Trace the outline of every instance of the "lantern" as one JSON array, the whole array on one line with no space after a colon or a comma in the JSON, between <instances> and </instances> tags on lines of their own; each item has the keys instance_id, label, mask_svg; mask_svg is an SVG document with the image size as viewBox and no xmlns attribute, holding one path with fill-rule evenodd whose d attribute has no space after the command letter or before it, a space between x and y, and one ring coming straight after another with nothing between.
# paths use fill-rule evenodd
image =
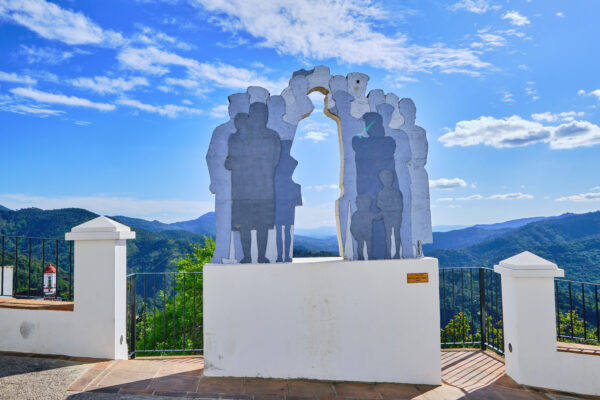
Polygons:
<instances>
[{"instance_id":1,"label":"lantern","mask_svg":"<svg viewBox=\"0 0 600 400\"><path fill-rule=\"evenodd\" d=\"M56 295L56 269L52 264L48 264L48 266L44 269L43 274L43 292L45 297L51 297Z\"/></svg>"}]
</instances>

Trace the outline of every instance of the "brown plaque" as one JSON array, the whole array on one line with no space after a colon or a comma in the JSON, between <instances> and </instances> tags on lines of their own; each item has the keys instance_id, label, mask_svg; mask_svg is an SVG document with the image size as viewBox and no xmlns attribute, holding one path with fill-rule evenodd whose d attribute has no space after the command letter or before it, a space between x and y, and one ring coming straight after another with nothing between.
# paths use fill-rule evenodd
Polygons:
<instances>
[{"instance_id":1,"label":"brown plaque","mask_svg":"<svg viewBox=\"0 0 600 400\"><path fill-rule=\"evenodd\" d=\"M407 283L427 283L429 282L428 277L428 273L408 273L407 276Z\"/></svg>"}]
</instances>

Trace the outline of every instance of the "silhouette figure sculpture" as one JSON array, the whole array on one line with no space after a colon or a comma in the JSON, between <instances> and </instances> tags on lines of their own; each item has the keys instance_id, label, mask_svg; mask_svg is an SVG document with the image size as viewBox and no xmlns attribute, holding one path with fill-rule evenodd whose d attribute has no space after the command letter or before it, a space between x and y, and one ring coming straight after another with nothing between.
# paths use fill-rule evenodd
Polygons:
<instances>
[{"instance_id":1,"label":"silhouette figure sculpture","mask_svg":"<svg viewBox=\"0 0 600 400\"><path fill-rule=\"evenodd\" d=\"M374 221L382 218L381 214L376 214L371 210L372 202L371 198L368 194L357 195L356 203L357 205L357 211L352 214L350 230L357 243L358 260L364 260L364 250L365 243L367 248L367 255L371 260L372 250L372 241L373 235L372 226Z\"/></svg>"},{"instance_id":2,"label":"silhouette figure sculpture","mask_svg":"<svg viewBox=\"0 0 600 400\"><path fill-rule=\"evenodd\" d=\"M295 206L302 205L301 188L299 184L295 183L292 179L293 173L298 163L290 154L292 144L292 140L283 140L281 143L281 154L279 162L275 170L275 222L276 232L277 262L291 262L291 226L294 225L295 215ZM285 245L282 239L282 227L285 231Z\"/></svg>"},{"instance_id":3,"label":"silhouette figure sculpture","mask_svg":"<svg viewBox=\"0 0 600 400\"><path fill-rule=\"evenodd\" d=\"M373 112L368 112L363 115L366 127L370 126L367 132L368 136L355 136L352 140L352 146L355 152L357 195L369 195L371 199L371 212L377 213L376 201L377 195L383 187L379 179L379 172L383 170L395 171L395 164L394 155L396 144L393 138L385 136L385 132L381 115ZM372 251L368 255L368 259L382 259L386 258L385 235L385 228L382 221L375 221L372 225L372 236L373 240ZM393 180L397 188L397 179L394 171Z\"/></svg>"},{"instance_id":4,"label":"silhouette figure sculpture","mask_svg":"<svg viewBox=\"0 0 600 400\"><path fill-rule=\"evenodd\" d=\"M391 244L392 230L394 234L395 250L395 254L394 258L400 258L400 252L401 236L400 231L402 223L403 201L403 195L399 189L393 187L394 179L394 173L389 170L382 170L379 174L379 178L384 188L378 193L376 205L380 209L385 229L386 253L386 259L392 258L391 249Z\"/></svg>"},{"instance_id":5,"label":"silhouette figure sculpture","mask_svg":"<svg viewBox=\"0 0 600 400\"><path fill-rule=\"evenodd\" d=\"M267 104L257 102L250 105L248 119L236 119L238 131L230 136L228 143L228 156L225 162L225 168L231 171L232 203L232 230L240 232L243 253L242 263L251 263L251 230L256 230L259 263L266 263L270 261L265 257L268 237L268 230L274 228L275 218L275 193L274 182L275 168L279 162L281 146L278 134L274 131L266 127L268 116Z\"/></svg>"}]
</instances>

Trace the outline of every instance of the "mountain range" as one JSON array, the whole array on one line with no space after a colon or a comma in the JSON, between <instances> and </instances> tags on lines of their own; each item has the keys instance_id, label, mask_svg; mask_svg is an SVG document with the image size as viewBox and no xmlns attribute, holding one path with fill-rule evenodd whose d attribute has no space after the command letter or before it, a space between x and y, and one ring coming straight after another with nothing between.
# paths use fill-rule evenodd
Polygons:
<instances>
[{"instance_id":1,"label":"mountain range","mask_svg":"<svg viewBox=\"0 0 600 400\"><path fill-rule=\"evenodd\" d=\"M583 214L565 214L553 217L536 217L513 220L495 224L482 224L446 232L433 232L434 243L423 247L425 255L439 258L440 267L482 266L491 267L499 261L527 249L555 263L565 270L568 278L591 282L600 282L600 211ZM189 251L191 243L202 243L205 236L215 236L215 218L212 212L193 220L170 223L166 223L122 216L113 216L112 218L131 227L137 232L137 240L128 241L129 271L165 271L173 268L172 260L182 256ZM0 206L0 234L60 238L73 227L97 216L93 213L82 209L43 210L32 208L15 211ZM295 234L294 240L294 256L338 256L337 236L323 234L318 237Z\"/></svg>"}]
</instances>

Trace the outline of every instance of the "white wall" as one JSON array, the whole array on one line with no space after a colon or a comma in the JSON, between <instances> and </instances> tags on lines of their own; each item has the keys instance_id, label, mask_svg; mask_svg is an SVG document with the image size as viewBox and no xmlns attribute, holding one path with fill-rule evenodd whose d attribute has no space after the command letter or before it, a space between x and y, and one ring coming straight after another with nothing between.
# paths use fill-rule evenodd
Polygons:
<instances>
[{"instance_id":1,"label":"white wall","mask_svg":"<svg viewBox=\"0 0 600 400\"><path fill-rule=\"evenodd\" d=\"M3 291L0 291L0 296L2 296L2 292L4 297L11 297L12 295L13 283L13 266L4 266L4 279L3 284L2 283L1 279L2 279L0 276L0 285L4 286L3 287ZM2 270L0 266L0 275Z\"/></svg>"},{"instance_id":2,"label":"white wall","mask_svg":"<svg viewBox=\"0 0 600 400\"><path fill-rule=\"evenodd\" d=\"M531 253L526 252L500 262L494 269L502 275L502 295L506 373L520 384L589 395L600 395L600 356L566 353L557 351L556 325L554 291L554 278L564 276L564 271L554 264Z\"/></svg>"},{"instance_id":3,"label":"white wall","mask_svg":"<svg viewBox=\"0 0 600 400\"><path fill-rule=\"evenodd\" d=\"M67 239L75 240L74 251L74 311L33 310L0 308L0 351L6 351L113 359L127 359L126 322L126 239L134 238L136 234L123 225L104 217L99 217L75 228L67 235Z\"/></svg>"},{"instance_id":4,"label":"white wall","mask_svg":"<svg viewBox=\"0 0 600 400\"><path fill-rule=\"evenodd\" d=\"M205 265L204 270L204 308L205 376L222 376L266 377L441 384L438 264L436 258L417 259L368 261L331 261L311 263L236 265ZM428 272L429 283L406 284L408 272Z\"/></svg>"}]
</instances>

